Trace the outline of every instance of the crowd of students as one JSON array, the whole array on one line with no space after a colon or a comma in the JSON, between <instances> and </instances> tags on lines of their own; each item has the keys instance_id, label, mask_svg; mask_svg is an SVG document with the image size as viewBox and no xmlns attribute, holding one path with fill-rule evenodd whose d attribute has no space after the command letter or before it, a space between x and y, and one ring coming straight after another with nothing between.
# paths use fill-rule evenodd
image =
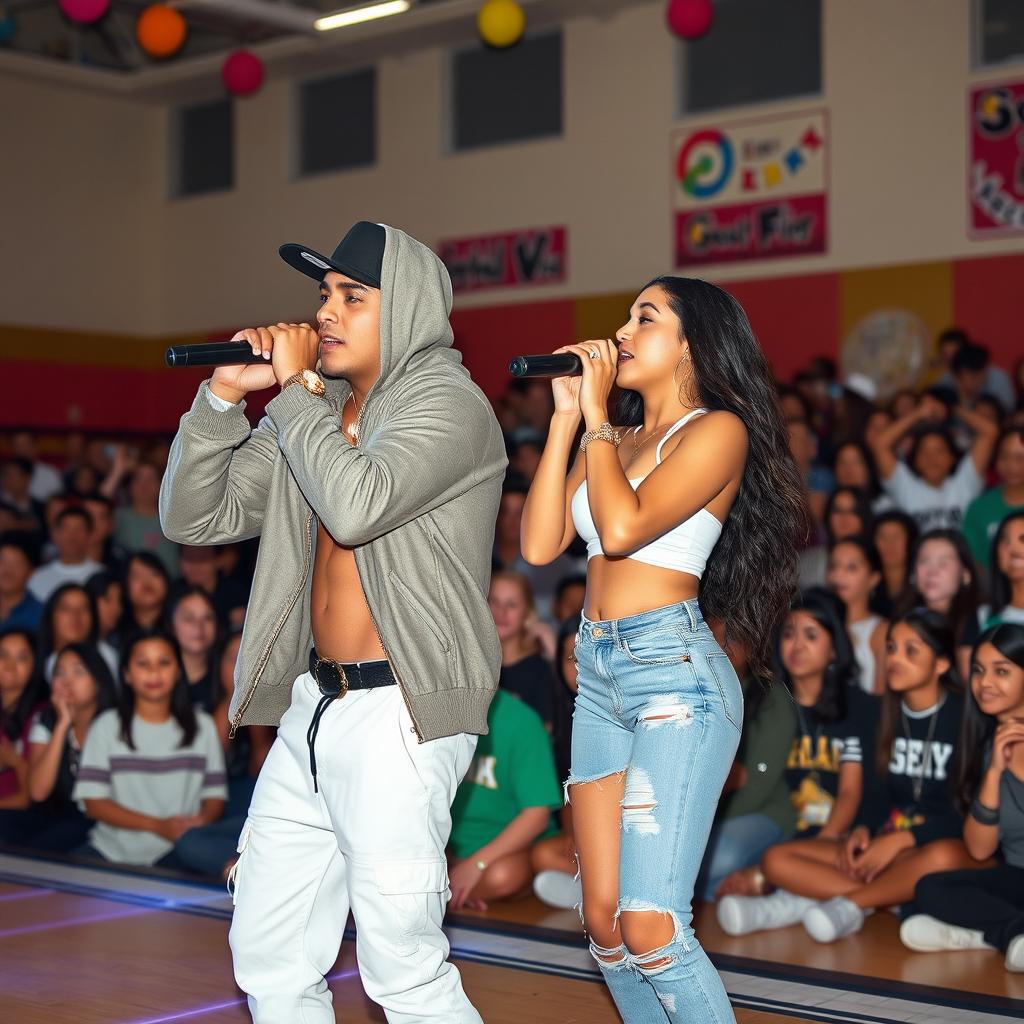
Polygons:
<instances>
[{"instance_id":1,"label":"crowd of students","mask_svg":"<svg viewBox=\"0 0 1024 1024\"><path fill-rule=\"evenodd\" d=\"M903 908L902 940L913 950L997 947L1010 970L1024 970L1024 736L1024 372L1006 375L960 330L939 338L940 374L931 386L879 401L872 381L858 374L839 382L834 364L821 358L779 391L794 460L804 476L813 529L801 554L801 590L777 636L773 685L747 679L742 744L719 807L694 897L717 902L718 921L732 935L801 923L818 942L850 936L876 910ZM250 726L229 739L227 717L255 543L208 548L174 546L160 532L157 504L168 445L153 441L142 450L71 435L60 472L38 457L31 432L11 434L0 470L0 843L222 877L229 871L252 789L274 730ZM501 683L475 757L455 802L448 864L453 908L482 907L532 891L555 907L580 903L570 808L563 801L576 682L573 650L584 601L586 553L577 540L553 566L529 566L518 547L522 509L552 411L547 382L515 381L497 407L511 459L495 530L490 603L502 649Z\"/></svg>"}]
</instances>

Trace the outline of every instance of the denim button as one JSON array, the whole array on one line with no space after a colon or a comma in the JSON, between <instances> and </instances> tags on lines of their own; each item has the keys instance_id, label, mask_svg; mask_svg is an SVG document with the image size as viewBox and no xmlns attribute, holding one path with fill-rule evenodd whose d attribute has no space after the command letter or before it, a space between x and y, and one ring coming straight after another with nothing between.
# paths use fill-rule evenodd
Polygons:
<instances>
[{"instance_id":1,"label":"denim button","mask_svg":"<svg viewBox=\"0 0 1024 1024\"><path fill-rule=\"evenodd\" d=\"M596 639L602 636L604 631L599 627L595 627L592 631L592 637Z\"/></svg>"}]
</instances>

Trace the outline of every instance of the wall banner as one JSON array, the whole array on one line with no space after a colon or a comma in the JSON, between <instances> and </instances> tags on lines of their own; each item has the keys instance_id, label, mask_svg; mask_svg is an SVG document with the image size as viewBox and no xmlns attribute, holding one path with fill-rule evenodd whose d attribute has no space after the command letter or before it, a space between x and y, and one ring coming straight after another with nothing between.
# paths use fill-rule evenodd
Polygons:
<instances>
[{"instance_id":1,"label":"wall banner","mask_svg":"<svg viewBox=\"0 0 1024 1024\"><path fill-rule=\"evenodd\" d=\"M454 292L554 283L566 280L568 265L568 227L560 226L525 230L501 234L441 241L436 252L449 270Z\"/></svg>"},{"instance_id":2,"label":"wall banner","mask_svg":"<svg viewBox=\"0 0 1024 1024\"><path fill-rule=\"evenodd\" d=\"M968 174L969 233L973 237L1024 234L1024 80L1012 83L974 88L969 95L969 128L970 148Z\"/></svg>"},{"instance_id":3,"label":"wall banner","mask_svg":"<svg viewBox=\"0 0 1024 1024\"><path fill-rule=\"evenodd\" d=\"M769 118L688 128L674 134L672 141L673 190L676 266L756 260L824 252L827 247L828 136L826 111L818 110Z\"/></svg>"}]
</instances>

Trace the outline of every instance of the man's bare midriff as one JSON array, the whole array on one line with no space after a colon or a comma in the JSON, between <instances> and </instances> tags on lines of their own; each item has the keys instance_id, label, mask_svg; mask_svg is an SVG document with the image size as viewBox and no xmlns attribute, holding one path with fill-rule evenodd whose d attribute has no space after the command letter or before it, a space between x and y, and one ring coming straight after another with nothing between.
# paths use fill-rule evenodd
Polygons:
<instances>
[{"instance_id":1,"label":"man's bare midriff","mask_svg":"<svg viewBox=\"0 0 1024 1024\"><path fill-rule=\"evenodd\" d=\"M312 631L317 651L321 657L345 663L382 659L386 658L374 625L357 570L353 549L337 543L319 520L317 526L317 541L310 601Z\"/></svg>"}]
</instances>

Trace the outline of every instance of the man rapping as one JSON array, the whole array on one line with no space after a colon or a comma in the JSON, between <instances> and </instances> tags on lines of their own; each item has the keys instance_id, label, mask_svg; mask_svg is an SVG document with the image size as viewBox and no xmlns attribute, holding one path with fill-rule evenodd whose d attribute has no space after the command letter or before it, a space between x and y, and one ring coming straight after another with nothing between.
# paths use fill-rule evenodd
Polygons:
<instances>
[{"instance_id":1,"label":"man rapping","mask_svg":"<svg viewBox=\"0 0 1024 1024\"><path fill-rule=\"evenodd\" d=\"M185 544L219 544L261 535L253 588L236 668L231 731L249 723L281 726L255 789L233 873L235 911L230 936L235 974L256 1024L334 1024L326 973L336 961L349 909L356 923L359 971L367 994L383 1007L389 1022L481 1022L463 989L441 926L448 891L445 853L453 798L483 732L500 665L500 648L486 599L495 519L507 460L498 421L452 347L450 277L430 249L395 228L359 221L328 258L298 244L281 247L282 259L319 283L318 329L287 323L239 332L264 363L217 368L181 421L161 490L161 522L167 537ZM277 384L281 389L254 431L244 415L244 395Z\"/></svg>"}]
</instances>

